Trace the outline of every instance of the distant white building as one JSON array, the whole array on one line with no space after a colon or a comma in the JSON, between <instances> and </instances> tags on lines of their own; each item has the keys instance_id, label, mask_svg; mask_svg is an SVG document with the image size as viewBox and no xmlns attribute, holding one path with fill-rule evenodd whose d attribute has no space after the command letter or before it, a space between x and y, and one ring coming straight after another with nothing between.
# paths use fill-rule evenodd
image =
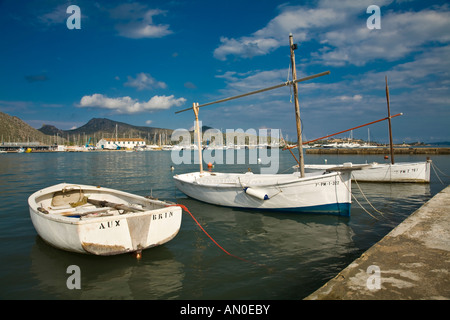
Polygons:
<instances>
[{"instance_id":1,"label":"distant white building","mask_svg":"<svg viewBox=\"0 0 450 320\"><path fill-rule=\"evenodd\" d=\"M102 138L102 139L98 141L97 146L96 144L97 149L106 149L110 150L125 149L143 148L146 146L145 140L140 138Z\"/></svg>"}]
</instances>

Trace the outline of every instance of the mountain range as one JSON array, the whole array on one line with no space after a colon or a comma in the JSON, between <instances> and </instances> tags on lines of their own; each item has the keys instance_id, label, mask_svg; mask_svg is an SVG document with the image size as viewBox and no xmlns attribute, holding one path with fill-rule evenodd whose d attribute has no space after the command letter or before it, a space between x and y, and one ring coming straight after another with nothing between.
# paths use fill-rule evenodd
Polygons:
<instances>
[{"instance_id":1,"label":"mountain range","mask_svg":"<svg viewBox=\"0 0 450 320\"><path fill-rule=\"evenodd\" d=\"M1 143L6 142L32 142L37 141L47 143L49 138L43 133L33 128L23 121L17 117L8 115L8 114L0 112L0 131Z\"/></svg>"},{"instance_id":2,"label":"mountain range","mask_svg":"<svg viewBox=\"0 0 450 320\"><path fill-rule=\"evenodd\" d=\"M85 144L89 138L94 139L94 143L101 138L112 138L117 136L119 138L143 138L150 142L158 142L160 138L167 141L174 130L161 128L140 126L135 126L125 123L103 118L94 118L84 125L78 128L70 130L62 130L52 125L44 125L39 129L35 129L20 119L16 117L0 112L0 134L3 142L40 142L44 144L49 144L56 143L57 138L59 143L66 143Z\"/></svg>"},{"instance_id":3,"label":"mountain range","mask_svg":"<svg viewBox=\"0 0 450 320\"><path fill-rule=\"evenodd\" d=\"M95 143L102 138L113 138L117 136L119 138L143 138L149 143L170 143L170 138L173 130L171 129L141 126L136 126L104 118L94 118L81 127L70 130L62 130L51 125L44 125L39 129L35 129L17 117L0 112L0 143L17 142L39 142L43 144L70 144L85 145L91 137L91 143ZM430 144L437 146L449 146L450 142L447 141L443 142L435 142ZM202 131L204 132L212 127L203 126Z\"/></svg>"},{"instance_id":4,"label":"mountain range","mask_svg":"<svg viewBox=\"0 0 450 320\"><path fill-rule=\"evenodd\" d=\"M170 135L174 130L161 128L140 126L135 126L125 123L103 118L93 118L86 124L78 128L70 130L62 130L50 125L44 125L37 130L47 135L57 135L70 141L78 139L88 137L98 140L102 138L112 138L116 137L121 138L143 138L149 141L159 141L159 137L161 134L162 139L170 139Z\"/></svg>"}]
</instances>

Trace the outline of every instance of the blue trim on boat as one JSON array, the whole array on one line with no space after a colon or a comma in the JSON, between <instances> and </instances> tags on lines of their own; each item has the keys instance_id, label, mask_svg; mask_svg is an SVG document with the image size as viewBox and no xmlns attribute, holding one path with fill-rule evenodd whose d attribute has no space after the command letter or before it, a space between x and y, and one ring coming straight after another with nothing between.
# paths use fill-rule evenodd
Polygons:
<instances>
[{"instance_id":1,"label":"blue trim on boat","mask_svg":"<svg viewBox=\"0 0 450 320\"><path fill-rule=\"evenodd\" d=\"M228 206L222 206L223 207L234 208L242 210L258 210L272 212L280 212L306 214L317 214L332 215L350 217L351 209L351 203L335 203L331 204L306 207L279 208L260 208L256 207L252 208L250 207ZM203 201L187 195L186 196L194 200L212 205L219 206L219 205Z\"/></svg>"},{"instance_id":2,"label":"blue trim on boat","mask_svg":"<svg viewBox=\"0 0 450 320\"><path fill-rule=\"evenodd\" d=\"M267 211L277 211L282 212L299 213L322 214L327 214L341 216L350 216L351 210L351 203L335 203L333 204L321 205L317 206L305 207L281 208L276 209L258 208L253 208L255 209Z\"/></svg>"}]
</instances>

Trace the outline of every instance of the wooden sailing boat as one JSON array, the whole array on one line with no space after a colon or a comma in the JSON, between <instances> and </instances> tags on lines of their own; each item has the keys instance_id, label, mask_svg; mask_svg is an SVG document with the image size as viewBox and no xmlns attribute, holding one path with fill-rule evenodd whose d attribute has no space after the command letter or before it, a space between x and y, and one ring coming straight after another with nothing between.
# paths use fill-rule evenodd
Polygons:
<instances>
[{"instance_id":1,"label":"wooden sailing boat","mask_svg":"<svg viewBox=\"0 0 450 320\"><path fill-rule=\"evenodd\" d=\"M294 51L297 47L293 42L292 33L289 37L293 80L282 84L233 97L201 105L194 103L192 108L182 110L175 112L178 113L193 109L196 119L197 135L200 165L199 172L175 175L174 178L176 187L188 196L208 203L217 205L250 209L270 210L345 215L350 215L351 199L351 188L350 171L346 170L329 172L322 174L321 172L305 173L303 155L297 83L325 75L330 72L322 73L300 79L296 78L295 60ZM207 172L203 171L201 147L201 141L198 118L199 108L216 103L223 102L282 87L292 85L294 93L298 143L299 147L299 158L300 170L291 174L279 174L227 173Z\"/></svg>"},{"instance_id":2,"label":"wooden sailing boat","mask_svg":"<svg viewBox=\"0 0 450 320\"><path fill-rule=\"evenodd\" d=\"M390 111L390 104L388 84L386 75L385 79L386 85L386 93L388 117L378 121L388 120L390 149L390 163L376 163L376 162L364 165L360 165L362 170L354 171L352 173L352 179L357 181L372 182L407 182L430 183L430 173L431 159L423 162L400 162L396 163L394 159L394 154L391 119L396 116L400 115L391 116ZM307 169L326 170L332 168L341 167L344 165L307 165Z\"/></svg>"}]
</instances>

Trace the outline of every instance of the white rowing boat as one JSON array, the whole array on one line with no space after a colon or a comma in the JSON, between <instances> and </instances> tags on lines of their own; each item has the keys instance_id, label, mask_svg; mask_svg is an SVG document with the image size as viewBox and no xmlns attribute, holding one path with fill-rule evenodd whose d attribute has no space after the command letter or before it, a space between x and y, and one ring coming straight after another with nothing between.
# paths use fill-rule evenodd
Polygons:
<instances>
[{"instance_id":1,"label":"white rowing boat","mask_svg":"<svg viewBox=\"0 0 450 320\"><path fill-rule=\"evenodd\" d=\"M352 171L352 179L357 181L366 182L397 182L420 183L429 183L430 181L431 159L424 162L397 162L393 164L391 163L376 163L376 162L360 165L362 170ZM327 165L312 164L308 165L305 165L305 169L319 170L326 171L332 168L336 168L343 167L343 165Z\"/></svg>"},{"instance_id":2,"label":"white rowing boat","mask_svg":"<svg viewBox=\"0 0 450 320\"><path fill-rule=\"evenodd\" d=\"M55 247L69 251L99 255L113 255L131 252L139 253L145 249L166 243L176 236L181 226L182 212L181 207L173 206L169 203L107 188L63 183L37 191L28 198L31 220L39 236L48 243Z\"/></svg>"},{"instance_id":3,"label":"white rowing boat","mask_svg":"<svg viewBox=\"0 0 450 320\"><path fill-rule=\"evenodd\" d=\"M188 196L204 202L216 205L242 208L302 213L325 214L334 214L346 216L350 216L351 198L351 183L349 171L322 174L317 172L309 174L300 178L299 173L287 174L259 174L247 173L243 174L231 173L197 172L175 175L174 177L176 187Z\"/></svg>"}]
</instances>

